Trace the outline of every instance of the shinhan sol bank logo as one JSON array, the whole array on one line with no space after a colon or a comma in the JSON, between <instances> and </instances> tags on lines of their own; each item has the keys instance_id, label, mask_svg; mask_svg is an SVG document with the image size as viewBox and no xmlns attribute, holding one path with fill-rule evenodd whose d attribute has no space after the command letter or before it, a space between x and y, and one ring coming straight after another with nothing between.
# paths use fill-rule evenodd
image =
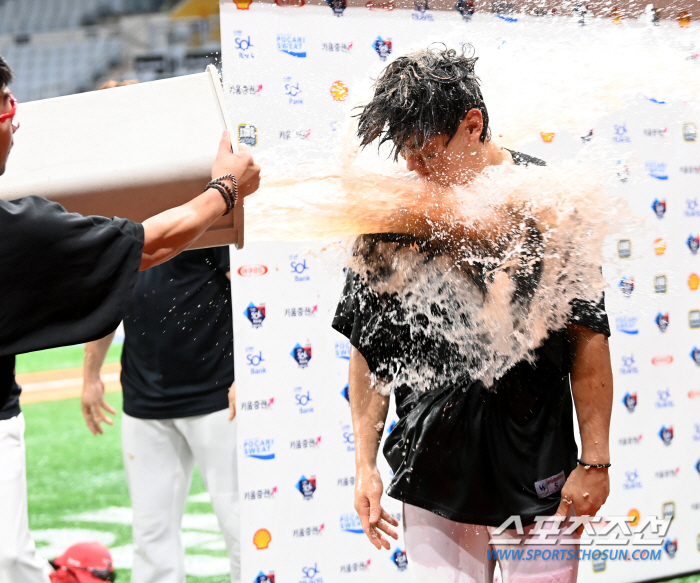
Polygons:
<instances>
[{"instance_id":1,"label":"shinhan sol bank logo","mask_svg":"<svg viewBox=\"0 0 700 583\"><path fill-rule=\"evenodd\" d=\"M250 438L243 441L244 455L247 457L263 460L270 460L275 458L274 447L274 439L270 438Z\"/></svg>"},{"instance_id":2,"label":"shinhan sol bank logo","mask_svg":"<svg viewBox=\"0 0 700 583\"><path fill-rule=\"evenodd\" d=\"M252 301L245 310L244 314L251 323L254 328L260 328L266 316L265 304L260 304L256 306Z\"/></svg>"}]
</instances>

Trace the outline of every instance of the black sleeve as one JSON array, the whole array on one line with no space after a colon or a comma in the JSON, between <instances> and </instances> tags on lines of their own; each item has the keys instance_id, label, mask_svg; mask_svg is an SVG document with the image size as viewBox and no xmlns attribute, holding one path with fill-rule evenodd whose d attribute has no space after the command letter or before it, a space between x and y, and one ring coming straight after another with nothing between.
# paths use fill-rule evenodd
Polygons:
<instances>
[{"instance_id":1,"label":"black sleeve","mask_svg":"<svg viewBox=\"0 0 700 583\"><path fill-rule=\"evenodd\" d=\"M598 302L591 302L580 300L575 300L571 303L572 307L572 314L570 322L586 327L595 332L604 334L605 336L610 337L611 333L607 314L605 310L604 296L602 296Z\"/></svg>"},{"instance_id":2,"label":"black sleeve","mask_svg":"<svg viewBox=\"0 0 700 583\"><path fill-rule=\"evenodd\" d=\"M68 212L60 205L39 197L32 196L10 202L0 201L0 339L0 355L17 354L64 345L76 344L101 338L113 331L122 319L135 283L142 255L144 236L142 225L121 218L87 217Z\"/></svg>"}]
</instances>

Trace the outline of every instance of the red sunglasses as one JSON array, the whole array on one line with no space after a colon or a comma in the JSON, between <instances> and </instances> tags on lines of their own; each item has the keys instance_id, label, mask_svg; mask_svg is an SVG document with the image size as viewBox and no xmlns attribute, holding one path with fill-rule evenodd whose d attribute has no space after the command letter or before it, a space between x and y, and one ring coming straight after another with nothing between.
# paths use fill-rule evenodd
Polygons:
<instances>
[{"instance_id":1,"label":"red sunglasses","mask_svg":"<svg viewBox=\"0 0 700 583\"><path fill-rule=\"evenodd\" d=\"M16 114L18 103L17 99L10 93L9 95L12 108L10 112L2 114L0 114L0 123L3 123L9 119L13 119Z\"/></svg>"}]
</instances>

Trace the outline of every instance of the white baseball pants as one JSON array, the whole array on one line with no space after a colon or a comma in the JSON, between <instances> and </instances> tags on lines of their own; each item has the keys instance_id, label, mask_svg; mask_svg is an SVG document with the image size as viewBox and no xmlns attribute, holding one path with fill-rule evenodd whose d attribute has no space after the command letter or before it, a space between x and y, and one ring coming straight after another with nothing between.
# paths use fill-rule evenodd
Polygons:
<instances>
[{"instance_id":1,"label":"white baseball pants","mask_svg":"<svg viewBox=\"0 0 700 583\"><path fill-rule=\"evenodd\" d=\"M228 422L228 408L208 415L164 420L150 420L134 418L124 414L122 420L122 446L124 463L133 511L133 531L134 555L131 583L185 583L186 577L181 532L182 519L190 486L193 464L197 463L210 496L217 519L225 540L231 564L231 583L240 583L239 505L237 475L236 420Z\"/></svg>"}]
</instances>

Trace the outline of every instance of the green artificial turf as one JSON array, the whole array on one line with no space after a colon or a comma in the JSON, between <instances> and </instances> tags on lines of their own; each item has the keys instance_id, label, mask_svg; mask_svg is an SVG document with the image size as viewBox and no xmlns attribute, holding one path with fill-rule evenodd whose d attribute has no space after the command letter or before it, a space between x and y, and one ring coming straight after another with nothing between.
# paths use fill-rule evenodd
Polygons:
<instances>
[{"instance_id":1,"label":"green artificial turf","mask_svg":"<svg viewBox=\"0 0 700 583\"><path fill-rule=\"evenodd\" d=\"M83 363L83 345L74 345L18 355L16 359L16 373L20 374L70 368L82 367ZM114 342L111 346L105 359L105 363L120 362L121 354L123 344Z\"/></svg>"}]
</instances>

